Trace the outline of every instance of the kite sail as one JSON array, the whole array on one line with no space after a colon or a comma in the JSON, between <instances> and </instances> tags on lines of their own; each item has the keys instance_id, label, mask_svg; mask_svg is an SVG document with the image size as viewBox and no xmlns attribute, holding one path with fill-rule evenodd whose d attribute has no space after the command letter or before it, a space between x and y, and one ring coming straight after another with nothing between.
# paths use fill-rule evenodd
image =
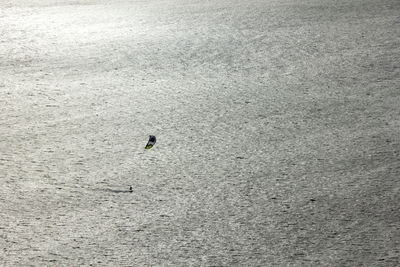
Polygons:
<instances>
[{"instance_id":1,"label":"kite sail","mask_svg":"<svg viewBox=\"0 0 400 267\"><path fill-rule=\"evenodd\" d=\"M145 149L149 149L153 147L156 142L156 137L151 135L149 136L149 140L145 148Z\"/></svg>"}]
</instances>

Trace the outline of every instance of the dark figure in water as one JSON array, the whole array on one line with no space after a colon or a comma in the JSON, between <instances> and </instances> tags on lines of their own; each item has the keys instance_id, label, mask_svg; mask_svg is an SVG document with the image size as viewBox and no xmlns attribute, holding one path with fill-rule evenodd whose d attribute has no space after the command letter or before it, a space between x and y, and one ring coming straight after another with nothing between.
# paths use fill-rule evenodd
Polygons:
<instances>
[{"instance_id":1,"label":"dark figure in water","mask_svg":"<svg viewBox=\"0 0 400 267\"><path fill-rule=\"evenodd\" d=\"M132 186L131 187L130 185L129 192L133 192Z\"/></svg>"}]
</instances>

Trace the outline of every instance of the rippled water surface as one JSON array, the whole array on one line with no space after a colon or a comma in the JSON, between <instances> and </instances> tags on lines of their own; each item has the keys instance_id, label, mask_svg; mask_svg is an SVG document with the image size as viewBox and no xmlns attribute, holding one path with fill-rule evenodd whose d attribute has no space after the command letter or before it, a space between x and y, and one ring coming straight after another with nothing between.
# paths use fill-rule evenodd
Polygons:
<instances>
[{"instance_id":1,"label":"rippled water surface","mask_svg":"<svg viewBox=\"0 0 400 267\"><path fill-rule=\"evenodd\" d=\"M169 0L131 1L103 1L20 0L0 2L0 266L210 266L335 265L398 266L400 262L400 162L400 94L399 89L400 43L400 2L392 0L376 1L278 0L222 1ZM158 136L156 145L150 150L143 149L150 134Z\"/></svg>"}]
</instances>

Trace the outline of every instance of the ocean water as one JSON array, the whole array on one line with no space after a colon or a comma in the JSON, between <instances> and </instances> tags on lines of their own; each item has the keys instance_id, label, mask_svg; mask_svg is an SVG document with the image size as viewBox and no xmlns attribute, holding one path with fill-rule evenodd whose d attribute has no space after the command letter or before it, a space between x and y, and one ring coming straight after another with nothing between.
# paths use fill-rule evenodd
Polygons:
<instances>
[{"instance_id":1,"label":"ocean water","mask_svg":"<svg viewBox=\"0 0 400 267\"><path fill-rule=\"evenodd\" d=\"M96 0L84 1L18 1L0 2L0 266L333 266L396 266L400 264L400 217L399 212L400 168L399 15L399 1L252 0L197 1L193 0L109 1ZM157 143L151 150L143 150L149 135L157 135Z\"/></svg>"}]
</instances>

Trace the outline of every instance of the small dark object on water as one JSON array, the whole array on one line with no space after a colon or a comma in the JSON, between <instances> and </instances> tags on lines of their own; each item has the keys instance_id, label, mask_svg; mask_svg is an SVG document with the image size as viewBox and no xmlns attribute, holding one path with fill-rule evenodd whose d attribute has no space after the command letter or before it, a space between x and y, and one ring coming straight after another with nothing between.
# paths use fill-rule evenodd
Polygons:
<instances>
[{"instance_id":1,"label":"small dark object on water","mask_svg":"<svg viewBox=\"0 0 400 267\"><path fill-rule=\"evenodd\" d=\"M129 192L133 192L132 186L131 187L130 185Z\"/></svg>"},{"instance_id":2,"label":"small dark object on water","mask_svg":"<svg viewBox=\"0 0 400 267\"><path fill-rule=\"evenodd\" d=\"M153 147L156 142L156 137L152 135L150 135L149 138L149 140L145 148L145 149L149 149Z\"/></svg>"},{"instance_id":3,"label":"small dark object on water","mask_svg":"<svg viewBox=\"0 0 400 267\"><path fill-rule=\"evenodd\" d=\"M310 201L312 202L317 201L313 198L311 198Z\"/></svg>"}]
</instances>

